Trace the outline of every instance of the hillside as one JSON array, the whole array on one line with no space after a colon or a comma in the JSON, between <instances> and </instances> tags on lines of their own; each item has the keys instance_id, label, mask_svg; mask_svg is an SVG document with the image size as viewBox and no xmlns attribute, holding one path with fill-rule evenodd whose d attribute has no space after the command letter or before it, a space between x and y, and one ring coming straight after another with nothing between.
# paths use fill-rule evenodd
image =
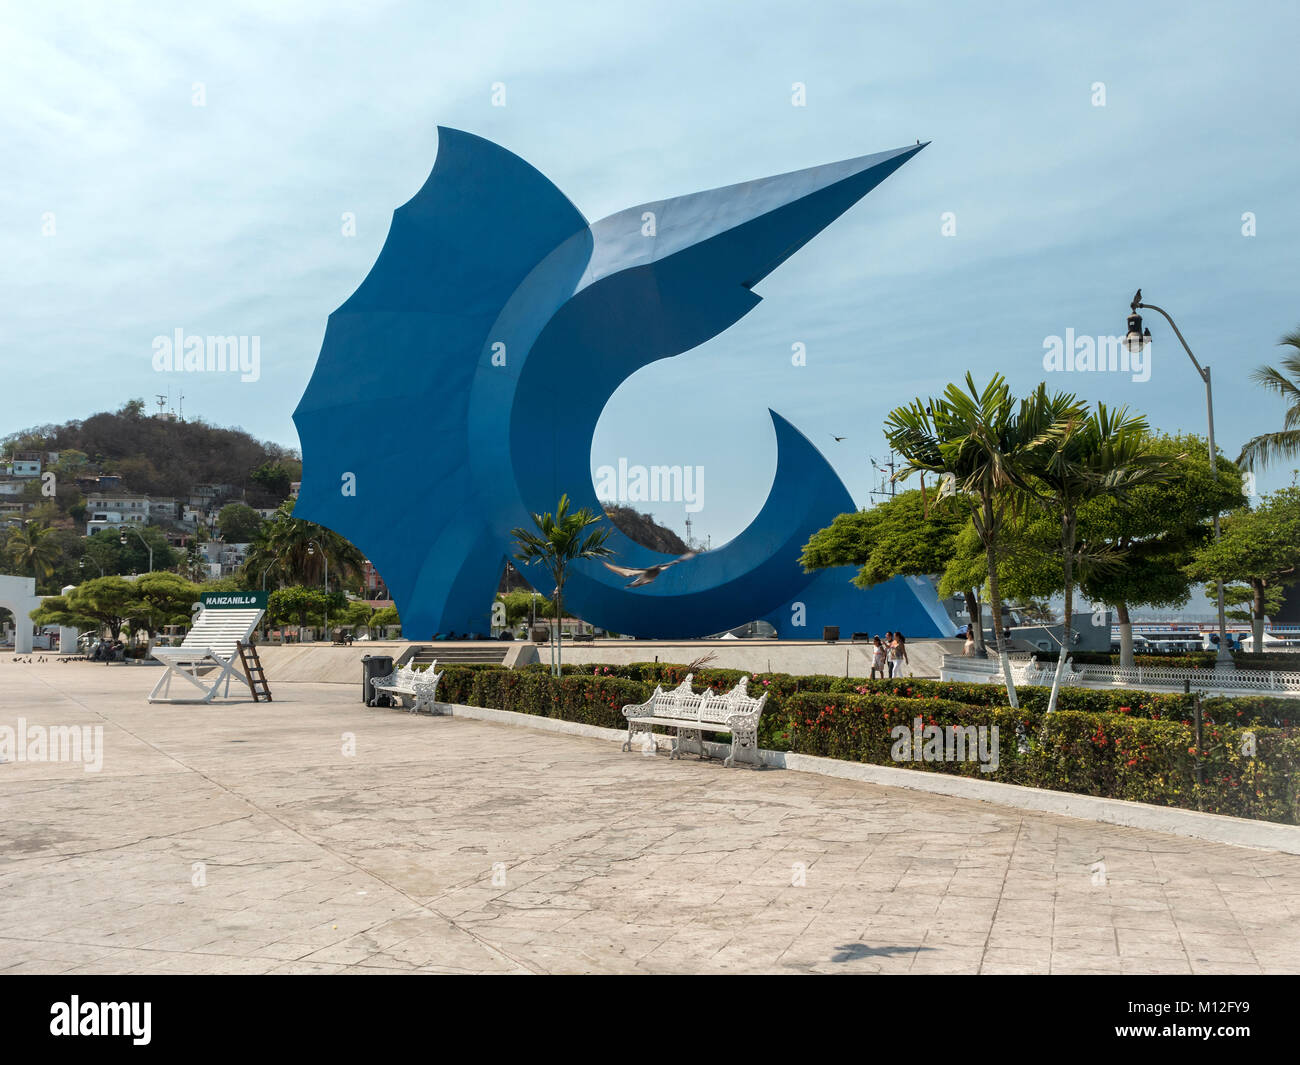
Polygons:
<instances>
[{"instance_id":1,"label":"hillside","mask_svg":"<svg viewBox=\"0 0 1300 1065\"><path fill-rule=\"evenodd\" d=\"M201 420L182 421L147 415L142 401L133 400L116 412L100 412L83 419L11 432L0 441L6 454L22 450L84 453L87 474L119 474L125 490L146 495L186 498L195 484L228 484L244 492L250 505L261 507L277 506L287 495L289 481L301 478L301 462L295 452L273 442L259 441L241 429L213 426ZM690 550L678 533L657 523L651 515L627 506L608 505L604 508L609 520L633 540L649 548L675 556ZM64 508L75 500L60 489L58 501ZM277 467L275 477L267 477L264 467Z\"/></svg>"},{"instance_id":2,"label":"hillside","mask_svg":"<svg viewBox=\"0 0 1300 1065\"><path fill-rule=\"evenodd\" d=\"M275 506L285 497L278 486L271 488L252 479L253 472L264 465L282 465L290 476L279 481L299 480L301 466L294 452L275 443L259 441L241 429L215 427L200 420L182 421L146 415L141 401L133 401L116 412L101 412L82 420L18 431L3 438L4 451L35 450L85 453L90 467L88 472L121 475L123 486L134 493L185 498L194 484L229 484L244 490L253 506Z\"/></svg>"},{"instance_id":3,"label":"hillside","mask_svg":"<svg viewBox=\"0 0 1300 1065\"><path fill-rule=\"evenodd\" d=\"M689 549L685 542L672 530L656 523L651 515L626 506L605 504L604 508L612 523L631 539L643 546L668 554L678 555L686 553Z\"/></svg>"}]
</instances>

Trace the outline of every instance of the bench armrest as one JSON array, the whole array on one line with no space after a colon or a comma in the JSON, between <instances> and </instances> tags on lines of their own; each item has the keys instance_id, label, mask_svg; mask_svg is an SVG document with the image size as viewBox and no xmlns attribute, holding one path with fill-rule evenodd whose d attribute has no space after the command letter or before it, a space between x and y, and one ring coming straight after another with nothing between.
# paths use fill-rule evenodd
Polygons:
<instances>
[{"instance_id":1,"label":"bench armrest","mask_svg":"<svg viewBox=\"0 0 1300 1065\"><path fill-rule=\"evenodd\" d=\"M756 726L761 717L764 706L769 694L765 692L757 701L748 706L740 708L726 717L726 724L730 727L740 726L745 727L752 727Z\"/></svg>"},{"instance_id":2,"label":"bench armrest","mask_svg":"<svg viewBox=\"0 0 1300 1065\"><path fill-rule=\"evenodd\" d=\"M629 719L654 716L656 707L664 694L661 686L657 686L654 692L646 702L639 704L628 704L623 707L622 712L625 718Z\"/></svg>"},{"instance_id":3,"label":"bench armrest","mask_svg":"<svg viewBox=\"0 0 1300 1065\"><path fill-rule=\"evenodd\" d=\"M435 691L442 674L430 674L426 672L414 678L412 684L414 688L422 692L427 691L431 694Z\"/></svg>"}]
</instances>

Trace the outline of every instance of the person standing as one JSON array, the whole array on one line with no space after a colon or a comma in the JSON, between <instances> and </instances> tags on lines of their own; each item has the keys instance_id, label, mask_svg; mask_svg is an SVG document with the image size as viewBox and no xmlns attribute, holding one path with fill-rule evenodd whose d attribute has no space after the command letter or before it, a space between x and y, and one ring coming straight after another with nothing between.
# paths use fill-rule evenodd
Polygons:
<instances>
[{"instance_id":1,"label":"person standing","mask_svg":"<svg viewBox=\"0 0 1300 1065\"><path fill-rule=\"evenodd\" d=\"M908 662L904 636L900 632L895 634L889 650L890 674L891 678L903 676L903 668Z\"/></svg>"},{"instance_id":2,"label":"person standing","mask_svg":"<svg viewBox=\"0 0 1300 1065\"><path fill-rule=\"evenodd\" d=\"M886 648L878 634L873 639L874 645L870 679L884 679L886 675Z\"/></svg>"}]
</instances>

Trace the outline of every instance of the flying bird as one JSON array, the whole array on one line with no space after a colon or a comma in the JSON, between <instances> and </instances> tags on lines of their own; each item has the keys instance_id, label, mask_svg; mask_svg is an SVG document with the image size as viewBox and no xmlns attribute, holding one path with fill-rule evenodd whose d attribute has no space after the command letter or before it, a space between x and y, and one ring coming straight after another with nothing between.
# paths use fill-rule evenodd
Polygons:
<instances>
[{"instance_id":1,"label":"flying bird","mask_svg":"<svg viewBox=\"0 0 1300 1065\"><path fill-rule=\"evenodd\" d=\"M835 442L842 442L847 437L841 436L837 436L832 433L832 437Z\"/></svg>"},{"instance_id":2,"label":"flying bird","mask_svg":"<svg viewBox=\"0 0 1300 1065\"><path fill-rule=\"evenodd\" d=\"M643 586L653 582L664 570L679 563L684 562L696 557L697 552L692 551L667 562L646 568L633 568L617 566L607 562L602 562L606 568L621 576L636 578L624 587L631 588Z\"/></svg>"}]
</instances>

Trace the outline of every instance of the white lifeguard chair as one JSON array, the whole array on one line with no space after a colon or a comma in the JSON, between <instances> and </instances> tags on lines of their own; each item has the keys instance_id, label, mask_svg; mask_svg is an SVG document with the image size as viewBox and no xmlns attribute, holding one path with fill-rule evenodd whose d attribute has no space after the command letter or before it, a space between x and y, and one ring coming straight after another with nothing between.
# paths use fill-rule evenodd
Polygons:
<instances>
[{"instance_id":1,"label":"white lifeguard chair","mask_svg":"<svg viewBox=\"0 0 1300 1065\"><path fill-rule=\"evenodd\" d=\"M257 656L250 639L264 613L265 598L257 593L220 593L204 596L198 616L181 644L176 647L154 647L151 655L167 668L148 698L148 702L189 703L210 703L225 681L224 697L228 698L231 678L240 665L255 702L261 697L270 698ZM170 697L170 686L173 678L182 678L197 690L198 696Z\"/></svg>"}]
</instances>

